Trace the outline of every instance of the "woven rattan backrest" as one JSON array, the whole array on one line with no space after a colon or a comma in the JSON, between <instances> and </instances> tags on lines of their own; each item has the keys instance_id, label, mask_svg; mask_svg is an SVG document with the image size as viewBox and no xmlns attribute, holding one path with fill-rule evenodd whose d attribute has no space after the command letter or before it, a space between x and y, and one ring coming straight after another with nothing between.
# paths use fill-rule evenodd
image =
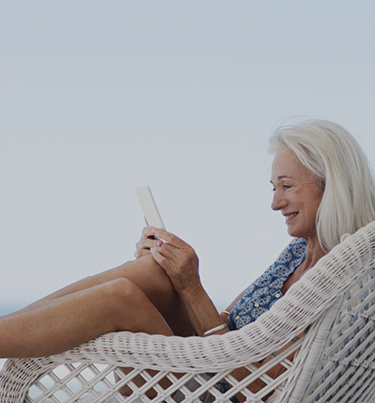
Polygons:
<instances>
[{"instance_id":1,"label":"woven rattan backrest","mask_svg":"<svg viewBox=\"0 0 375 403\"><path fill-rule=\"evenodd\" d=\"M375 269L370 269L345 293L341 307L327 339L327 345L324 350L324 356L314 372L304 402L329 402L375 402L375 277Z\"/></svg>"}]
</instances>

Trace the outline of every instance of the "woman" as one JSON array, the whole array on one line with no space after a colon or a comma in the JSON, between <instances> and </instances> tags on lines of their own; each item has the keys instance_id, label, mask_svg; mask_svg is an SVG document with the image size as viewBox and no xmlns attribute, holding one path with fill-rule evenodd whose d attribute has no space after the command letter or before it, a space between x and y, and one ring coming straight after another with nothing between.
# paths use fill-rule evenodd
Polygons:
<instances>
[{"instance_id":1,"label":"woman","mask_svg":"<svg viewBox=\"0 0 375 403\"><path fill-rule=\"evenodd\" d=\"M141 257L151 253L155 260L164 268L185 305L189 310L194 329L200 334L220 324L220 319L229 325L230 330L237 329L254 320L267 310L308 270L324 255L336 245L344 234L351 234L375 219L375 186L373 177L365 156L355 139L343 128L331 122L325 121L308 121L295 126L281 127L270 140L270 149L275 155L272 167L272 176L271 181L274 191L272 209L280 211L285 217L289 235L296 238L270 268L229 306L219 318L212 313L210 304L197 275L198 264L194 253L184 244L178 245L175 239L169 245L153 239L154 236L165 239L167 235L164 231L145 227L141 241L137 245L136 256ZM182 264L182 257L190 256L190 260ZM254 304L254 309L249 309L250 304ZM202 312L210 312L202 317Z\"/></svg>"},{"instance_id":2,"label":"woman","mask_svg":"<svg viewBox=\"0 0 375 403\"><path fill-rule=\"evenodd\" d=\"M188 336L194 333L200 336L218 334L237 329L254 320L267 309L325 254L337 244L343 234L351 233L375 219L375 185L365 157L352 136L338 125L324 121L312 121L279 129L271 140L271 150L275 155L272 167L271 182L274 188L272 208L280 211L285 216L289 235L296 238L267 272L234 301L227 310L219 314L200 282L198 270L198 257L189 245L174 235L161 229L145 228L141 239L137 245L136 259L119 267L79 281L19 311L0 318L0 352L2 357L27 357L54 354L73 347L107 332L125 330L155 334Z\"/></svg>"}]
</instances>

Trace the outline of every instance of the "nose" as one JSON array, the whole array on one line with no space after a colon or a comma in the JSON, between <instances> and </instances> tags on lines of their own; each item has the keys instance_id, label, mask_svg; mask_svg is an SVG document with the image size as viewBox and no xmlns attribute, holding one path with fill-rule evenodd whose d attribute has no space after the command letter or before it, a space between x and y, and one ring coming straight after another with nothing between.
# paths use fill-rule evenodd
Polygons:
<instances>
[{"instance_id":1,"label":"nose","mask_svg":"<svg viewBox=\"0 0 375 403\"><path fill-rule=\"evenodd\" d=\"M277 211L285 207L286 203L286 202L285 198L281 195L279 190L277 188L274 192L273 199L272 198L271 208L275 211Z\"/></svg>"}]
</instances>

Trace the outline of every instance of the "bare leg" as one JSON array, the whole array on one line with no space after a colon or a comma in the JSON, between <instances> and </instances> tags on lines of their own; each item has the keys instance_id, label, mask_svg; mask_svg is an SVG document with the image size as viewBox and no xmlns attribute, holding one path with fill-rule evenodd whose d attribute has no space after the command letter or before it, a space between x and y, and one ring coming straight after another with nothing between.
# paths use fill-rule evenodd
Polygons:
<instances>
[{"instance_id":1,"label":"bare leg","mask_svg":"<svg viewBox=\"0 0 375 403\"><path fill-rule=\"evenodd\" d=\"M51 355L71 348L107 332L125 330L169 335L173 334L163 317L140 288L127 279L117 279L88 289L71 293L61 297L57 297L37 304L33 307L4 316L0 320L0 357L25 357Z\"/></svg>"},{"instance_id":2,"label":"bare leg","mask_svg":"<svg viewBox=\"0 0 375 403\"><path fill-rule=\"evenodd\" d=\"M175 335L186 336L192 335L193 330L185 308L164 270L157 264L151 256L146 256L137 260L128 262L118 267L81 280L66 287L36 302L25 309L34 308L48 301L91 288L92 287L114 280L124 278L130 280L141 289L165 319Z\"/></svg>"},{"instance_id":3,"label":"bare leg","mask_svg":"<svg viewBox=\"0 0 375 403\"><path fill-rule=\"evenodd\" d=\"M0 357L16 357L39 356L53 354L66 350L108 332L121 330L140 331L148 333L188 335L192 335L192 328L185 309L165 272L150 255L99 274L83 279L52 294L19 311L0 318Z\"/></svg>"}]
</instances>

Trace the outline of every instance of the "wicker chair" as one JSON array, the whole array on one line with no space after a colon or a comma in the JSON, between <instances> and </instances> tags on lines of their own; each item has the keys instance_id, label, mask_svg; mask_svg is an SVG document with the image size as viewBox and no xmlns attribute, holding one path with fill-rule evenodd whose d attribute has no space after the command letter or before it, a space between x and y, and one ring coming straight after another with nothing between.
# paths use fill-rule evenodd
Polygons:
<instances>
[{"instance_id":1,"label":"wicker chair","mask_svg":"<svg viewBox=\"0 0 375 403\"><path fill-rule=\"evenodd\" d=\"M292 286L286 295L256 321L239 330L218 336L180 338L122 332L106 334L74 349L55 356L32 359L13 359L7 361L0 375L0 399L2 403L31 402L177 402L194 402L207 401L228 402L231 396L241 394L250 402L262 402L275 391L270 400L277 402L356 402L369 403L375 400L375 223L374 221L339 244L298 282ZM276 380L268 376L267 371L279 362L286 369ZM245 379L239 381L230 375L236 367L246 367L249 372ZM266 385L254 395L246 386L260 377ZM232 388L222 394L216 387L218 381L225 378ZM117 391L126 384L133 392L126 398ZM270 356L274 357L258 368L252 364ZM157 394L152 398L145 393L151 389ZM292 361L288 359L293 352L297 352ZM131 368L126 374L120 367ZM290 348L279 350L289 342Z\"/></svg>"}]
</instances>

